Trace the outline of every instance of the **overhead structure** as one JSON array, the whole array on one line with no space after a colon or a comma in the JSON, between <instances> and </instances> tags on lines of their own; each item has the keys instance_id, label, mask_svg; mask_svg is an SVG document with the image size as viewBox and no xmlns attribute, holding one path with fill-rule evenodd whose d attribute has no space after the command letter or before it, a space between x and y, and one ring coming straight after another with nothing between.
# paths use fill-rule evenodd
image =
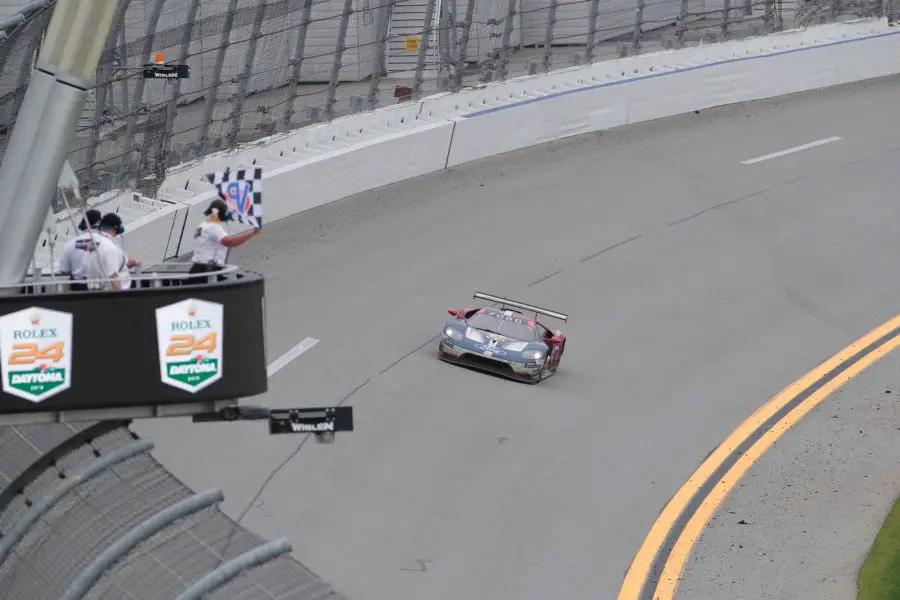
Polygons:
<instances>
[{"instance_id":1,"label":"overhead structure","mask_svg":"<svg viewBox=\"0 0 900 600\"><path fill-rule=\"evenodd\" d=\"M88 91L94 84L96 71L116 10L118 0L57 0L44 42L0 168L0 257L0 285L9 285L21 282L25 277L36 244L57 188L57 181L76 135L77 124L88 96Z\"/></svg>"}]
</instances>

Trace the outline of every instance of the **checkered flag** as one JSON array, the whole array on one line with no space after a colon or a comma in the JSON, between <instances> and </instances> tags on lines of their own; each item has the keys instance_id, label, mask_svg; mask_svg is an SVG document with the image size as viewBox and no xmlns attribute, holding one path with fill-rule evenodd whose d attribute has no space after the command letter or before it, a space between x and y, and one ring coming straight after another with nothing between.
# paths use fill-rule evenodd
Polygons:
<instances>
[{"instance_id":1,"label":"checkered flag","mask_svg":"<svg viewBox=\"0 0 900 600\"><path fill-rule=\"evenodd\" d=\"M233 211L238 222L247 223L254 227L262 228L262 169L257 167L250 169L239 169L235 171L228 169L206 175L207 180L216 187L219 195Z\"/></svg>"}]
</instances>

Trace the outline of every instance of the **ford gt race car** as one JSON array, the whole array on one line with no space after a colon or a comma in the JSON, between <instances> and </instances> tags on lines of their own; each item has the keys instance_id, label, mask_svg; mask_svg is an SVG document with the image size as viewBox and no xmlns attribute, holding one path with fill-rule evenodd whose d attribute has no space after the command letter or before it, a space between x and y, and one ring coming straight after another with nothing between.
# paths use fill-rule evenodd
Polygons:
<instances>
[{"instance_id":1,"label":"ford gt race car","mask_svg":"<svg viewBox=\"0 0 900 600\"><path fill-rule=\"evenodd\" d=\"M537 314L567 321L567 315L504 298L475 291L473 298L499 303L501 308L486 307L453 309L447 311L456 318L446 321L439 344L439 357L445 361L493 373L512 379L537 383L557 373L567 338L561 331L550 329L537 321ZM536 314L533 319L512 308Z\"/></svg>"}]
</instances>

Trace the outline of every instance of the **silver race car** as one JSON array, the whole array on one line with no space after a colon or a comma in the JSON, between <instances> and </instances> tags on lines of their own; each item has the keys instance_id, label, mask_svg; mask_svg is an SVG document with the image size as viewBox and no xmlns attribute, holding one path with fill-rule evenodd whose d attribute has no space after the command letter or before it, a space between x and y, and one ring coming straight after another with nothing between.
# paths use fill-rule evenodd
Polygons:
<instances>
[{"instance_id":1,"label":"silver race car","mask_svg":"<svg viewBox=\"0 0 900 600\"><path fill-rule=\"evenodd\" d=\"M448 309L453 318L445 323L438 348L440 358L445 361L489 372L517 380L537 383L557 373L565 349L566 337L560 330L552 330L536 320L539 314L567 322L568 315L493 295L475 291L473 298L498 303L500 308L483 306L472 308ZM522 311L536 314L534 318L527 317Z\"/></svg>"}]
</instances>

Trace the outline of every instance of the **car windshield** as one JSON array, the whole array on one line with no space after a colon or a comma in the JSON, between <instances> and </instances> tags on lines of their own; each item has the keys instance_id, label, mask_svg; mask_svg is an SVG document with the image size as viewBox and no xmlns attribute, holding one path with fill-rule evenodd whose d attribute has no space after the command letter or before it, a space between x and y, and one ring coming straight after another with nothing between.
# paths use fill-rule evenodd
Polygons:
<instances>
[{"instance_id":1,"label":"car windshield","mask_svg":"<svg viewBox=\"0 0 900 600\"><path fill-rule=\"evenodd\" d=\"M518 316L513 315L509 316L499 312L486 311L477 313L471 317L468 321L469 326L478 329L506 336L515 339L525 341L533 341L537 339L536 330L528 325L528 320Z\"/></svg>"}]
</instances>

